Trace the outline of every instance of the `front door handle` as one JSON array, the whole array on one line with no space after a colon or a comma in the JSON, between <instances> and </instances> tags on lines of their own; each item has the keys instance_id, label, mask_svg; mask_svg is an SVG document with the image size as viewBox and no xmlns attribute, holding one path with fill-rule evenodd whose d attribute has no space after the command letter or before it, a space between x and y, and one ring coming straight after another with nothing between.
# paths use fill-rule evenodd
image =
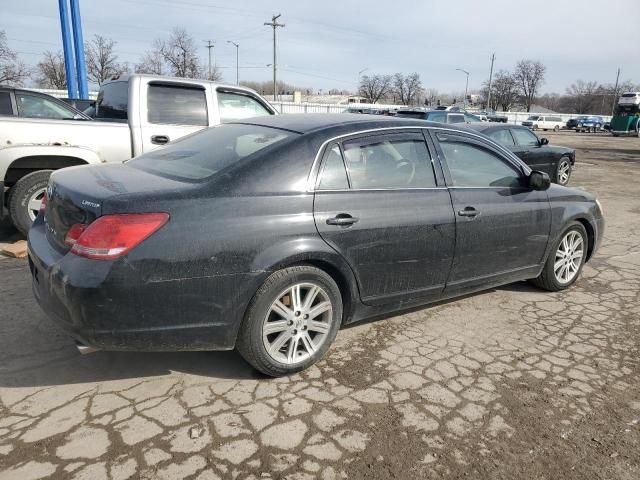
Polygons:
<instances>
[{"instance_id":1,"label":"front door handle","mask_svg":"<svg viewBox=\"0 0 640 480\"><path fill-rule=\"evenodd\" d=\"M329 225L348 226L355 224L360 220L358 218L354 217L349 214L341 213L332 218L328 218L325 222Z\"/></svg>"},{"instance_id":2,"label":"front door handle","mask_svg":"<svg viewBox=\"0 0 640 480\"><path fill-rule=\"evenodd\" d=\"M169 143L170 139L169 136L165 135L155 135L151 136L151 143L154 144L159 145L163 145Z\"/></svg>"},{"instance_id":3,"label":"front door handle","mask_svg":"<svg viewBox=\"0 0 640 480\"><path fill-rule=\"evenodd\" d=\"M458 215L464 217L476 217L480 212L473 207L469 206L468 206L464 208L466 209L460 210L458 211Z\"/></svg>"}]
</instances>

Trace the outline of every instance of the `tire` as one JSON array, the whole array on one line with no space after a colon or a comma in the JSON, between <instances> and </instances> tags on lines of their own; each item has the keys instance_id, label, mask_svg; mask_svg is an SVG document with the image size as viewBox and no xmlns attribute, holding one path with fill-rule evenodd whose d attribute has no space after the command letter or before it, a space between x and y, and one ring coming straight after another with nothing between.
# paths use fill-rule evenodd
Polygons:
<instances>
[{"instance_id":1,"label":"tire","mask_svg":"<svg viewBox=\"0 0 640 480\"><path fill-rule=\"evenodd\" d=\"M563 290L571 286L579 277L585 262L588 248L588 240L587 233L584 227L580 222L574 221L566 229L555 244L548 257L541 273L541 274L531 282L540 288L550 291L558 291ZM554 267L556 263L556 258L561 258L558 253L561 247L564 248L563 243L565 238L571 238L575 234L581 238L581 244L582 254L579 259L579 264L575 267L575 258L573 263L575 270L571 269L572 275L568 280L564 281L559 280ZM563 275L562 265L560 265L560 276Z\"/></svg>"},{"instance_id":2,"label":"tire","mask_svg":"<svg viewBox=\"0 0 640 480\"><path fill-rule=\"evenodd\" d=\"M557 133L558 131L559 133L560 128L556 125L553 130L553 131Z\"/></svg>"},{"instance_id":3,"label":"tire","mask_svg":"<svg viewBox=\"0 0 640 480\"><path fill-rule=\"evenodd\" d=\"M44 195L52 170L41 170L29 174L23 177L12 187L8 200L9 215L15 227L26 237L37 212L34 204ZM31 201L31 207L28 205Z\"/></svg>"},{"instance_id":4,"label":"tire","mask_svg":"<svg viewBox=\"0 0 640 480\"><path fill-rule=\"evenodd\" d=\"M571 177L572 169L571 161L568 157L564 156L560 158L556 167L555 178L554 180L557 184L565 186L567 185Z\"/></svg>"},{"instance_id":5,"label":"tire","mask_svg":"<svg viewBox=\"0 0 640 480\"><path fill-rule=\"evenodd\" d=\"M250 303L239 332L236 347L245 360L260 372L273 377L283 376L301 371L316 363L326 352L335 338L342 322L343 309L341 293L336 283L326 272L311 266L295 266L276 271L270 275L256 293ZM313 288L319 289L308 308L304 304ZM299 310L287 307L296 305L293 289L298 285ZM322 311L328 301L330 309L313 317L313 310ZM263 334L265 325L271 325L272 333ZM309 349L310 341L314 348Z\"/></svg>"}]
</instances>

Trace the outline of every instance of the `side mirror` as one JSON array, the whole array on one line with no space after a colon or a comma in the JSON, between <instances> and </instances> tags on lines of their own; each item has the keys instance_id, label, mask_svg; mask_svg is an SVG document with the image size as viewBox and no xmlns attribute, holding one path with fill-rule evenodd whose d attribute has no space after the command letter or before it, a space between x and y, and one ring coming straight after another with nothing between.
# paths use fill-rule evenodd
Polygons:
<instances>
[{"instance_id":1,"label":"side mirror","mask_svg":"<svg viewBox=\"0 0 640 480\"><path fill-rule=\"evenodd\" d=\"M543 146L548 144L549 142L547 138L541 138L540 141L540 146Z\"/></svg>"},{"instance_id":2,"label":"side mirror","mask_svg":"<svg viewBox=\"0 0 640 480\"><path fill-rule=\"evenodd\" d=\"M529 177L529 187L534 190L546 190L550 187L551 183L550 178L548 174L540 171L532 171Z\"/></svg>"}]
</instances>

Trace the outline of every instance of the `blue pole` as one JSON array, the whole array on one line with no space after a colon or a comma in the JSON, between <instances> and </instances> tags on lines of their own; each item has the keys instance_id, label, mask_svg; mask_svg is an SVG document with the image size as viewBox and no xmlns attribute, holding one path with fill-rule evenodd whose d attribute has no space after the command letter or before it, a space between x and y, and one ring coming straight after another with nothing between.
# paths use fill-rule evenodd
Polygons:
<instances>
[{"instance_id":1,"label":"blue pole","mask_svg":"<svg viewBox=\"0 0 640 480\"><path fill-rule=\"evenodd\" d=\"M65 71L67 83L68 98L77 98L76 68L74 58L73 48L71 38L71 33L69 27L69 15L66 0L59 0L59 10L61 26L62 39L64 55Z\"/></svg>"},{"instance_id":2,"label":"blue pole","mask_svg":"<svg viewBox=\"0 0 640 480\"><path fill-rule=\"evenodd\" d=\"M71 16L74 41L76 66L78 78L79 98L84 99L89 99L88 94L87 73L85 59L81 17L80 12L79 0L70 0L71 10Z\"/></svg>"}]
</instances>

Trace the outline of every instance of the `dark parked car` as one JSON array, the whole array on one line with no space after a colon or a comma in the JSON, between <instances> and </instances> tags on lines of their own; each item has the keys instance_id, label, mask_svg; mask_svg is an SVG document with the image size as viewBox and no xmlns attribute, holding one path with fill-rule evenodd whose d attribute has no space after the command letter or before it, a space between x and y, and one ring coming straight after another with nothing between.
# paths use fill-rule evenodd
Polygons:
<instances>
[{"instance_id":1,"label":"dark parked car","mask_svg":"<svg viewBox=\"0 0 640 480\"><path fill-rule=\"evenodd\" d=\"M603 128L606 123L602 116L588 116L579 118L575 128L577 132L591 132L595 133Z\"/></svg>"},{"instance_id":2,"label":"dark parked car","mask_svg":"<svg viewBox=\"0 0 640 480\"><path fill-rule=\"evenodd\" d=\"M408 109L403 109L396 112L396 116L402 118L412 118L426 120L434 122L447 123L451 124L458 123L478 123L482 122L481 118L467 112L450 110L449 111L441 110Z\"/></svg>"},{"instance_id":3,"label":"dark parked car","mask_svg":"<svg viewBox=\"0 0 640 480\"><path fill-rule=\"evenodd\" d=\"M469 130L417 120L340 114L336 115L285 115L255 118L211 128L121 164L73 167L52 173L44 209L30 230L28 247L34 294L46 313L85 346L113 350L220 350L237 348L247 361L264 373L276 376L302 370L323 357L341 325L383 314L530 278L541 287L555 292L571 286L600 244L605 223L598 201L588 193L551 184L546 173L532 171L510 152L487 137Z\"/></svg>"},{"instance_id":4,"label":"dark parked car","mask_svg":"<svg viewBox=\"0 0 640 480\"><path fill-rule=\"evenodd\" d=\"M488 136L502 145L518 156L522 160L532 169L542 171L548 174L553 181L561 185L567 185L569 181L575 161L575 150L565 147L549 145L547 138L540 138L527 127L515 125L500 125L483 123L470 125L470 127Z\"/></svg>"},{"instance_id":5,"label":"dark parked car","mask_svg":"<svg viewBox=\"0 0 640 480\"><path fill-rule=\"evenodd\" d=\"M571 129L571 130L575 129L580 121L587 117L581 116L583 117L572 118L567 121L566 126L567 129Z\"/></svg>"}]
</instances>

